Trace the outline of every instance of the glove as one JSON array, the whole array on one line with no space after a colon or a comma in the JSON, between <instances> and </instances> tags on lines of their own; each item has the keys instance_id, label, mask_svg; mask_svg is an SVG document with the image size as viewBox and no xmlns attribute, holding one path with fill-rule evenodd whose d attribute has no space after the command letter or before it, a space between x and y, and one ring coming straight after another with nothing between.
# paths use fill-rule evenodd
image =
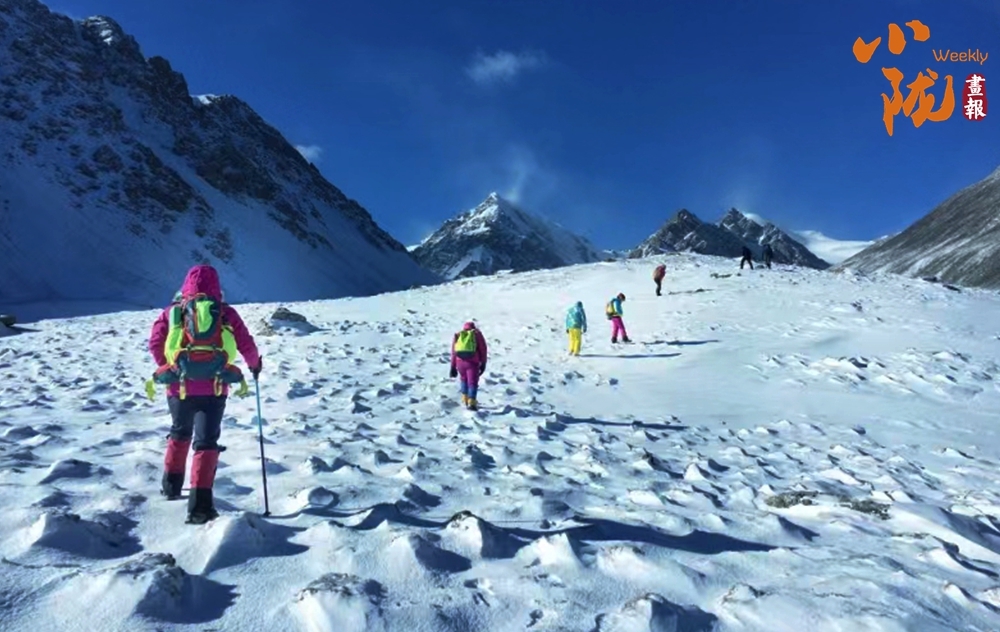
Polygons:
<instances>
[{"instance_id":1,"label":"glove","mask_svg":"<svg viewBox=\"0 0 1000 632\"><path fill-rule=\"evenodd\" d=\"M486 363L482 363L479 368L478 374L481 376L483 375L486 369Z\"/></svg>"},{"instance_id":2,"label":"glove","mask_svg":"<svg viewBox=\"0 0 1000 632\"><path fill-rule=\"evenodd\" d=\"M257 381L261 372L262 368L263 357L261 356L258 361L257 365L253 367L250 367L251 374L252 374L255 381Z\"/></svg>"},{"instance_id":3,"label":"glove","mask_svg":"<svg viewBox=\"0 0 1000 632\"><path fill-rule=\"evenodd\" d=\"M450 368L449 377L452 378L456 378L458 374L457 369L453 364Z\"/></svg>"}]
</instances>

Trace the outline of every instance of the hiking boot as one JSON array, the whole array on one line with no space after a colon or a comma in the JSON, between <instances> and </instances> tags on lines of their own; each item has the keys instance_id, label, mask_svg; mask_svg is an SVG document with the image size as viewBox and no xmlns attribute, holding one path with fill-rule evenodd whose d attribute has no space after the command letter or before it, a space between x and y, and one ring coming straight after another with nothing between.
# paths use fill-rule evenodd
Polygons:
<instances>
[{"instance_id":1,"label":"hiking boot","mask_svg":"<svg viewBox=\"0 0 1000 632\"><path fill-rule=\"evenodd\" d=\"M632 342L630 338L626 337L625 336L622 340L623 343L630 343Z\"/></svg>"},{"instance_id":2,"label":"hiking boot","mask_svg":"<svg viewBox=\"0 0 1000 632\"><path fill-rule=\"evenodd\" d=\"M213 490L210 488L192 488L189 496L188 509L187 524L204 524L218 517L218 512L214 509Z\"/></svg>"},{"instance_id":3,"label":"hiking boot","mask_svg":"<svg viewBox=\"0 0 1000 632\"><path fill-rule=\"evenodd\" d=\"M618 341L616 337L614 337L611 339L611 343L613 344L617 344Z\"/></svg>"},{"instance_id":4,"label":"hiking boot","mask_svg":"<svg viewBox=\"0 0 1000 632\"><path fill-rule=\"evenodd\" d=\"M462 399L463 405L467 407L469 406L470 398L466 395L462 395Z\"/></svg>"},{"instance_id":5,"label":"hiking boot","mask_svg":"<svg viewBox=\"0 0 1000 632\"><path fill-rule=\"evenodd\" d=\"M189 513L185 522L187 524L191 524L198 525L205 524L215 519L219 516L218 512L213 508L200 513Z\"/></svg>"},{"instance_id":6,"label":"hiking boot","mask_svg":"<svg viewBox=\"0 0 1000 632\"><path fill-rule=\"evenodd\" d=\"M168 500L175 500L180 499L185 476L183 472L177 473L171 473L165 472L162 477L160 493Z\"/></svg>"},{"instance_id":7,"label":"hiking boot","mask_svg":"<svg viewBox=\"0 0 1000 632\"><path fill-rule=\"evenodd\" d=\"M472 398L470 398L468 402L468 409L472 411L474 411L478 410L478 405L476 399Z\"/></svg>"}]
</instances>

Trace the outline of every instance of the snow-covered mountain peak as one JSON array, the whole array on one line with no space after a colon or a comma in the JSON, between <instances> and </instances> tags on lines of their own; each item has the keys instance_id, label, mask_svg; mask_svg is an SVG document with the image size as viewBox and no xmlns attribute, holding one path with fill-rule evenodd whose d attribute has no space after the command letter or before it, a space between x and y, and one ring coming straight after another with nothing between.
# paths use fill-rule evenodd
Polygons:
<instances>
[{"instance_id":1,"label":"snow-covered mountain peak","mask_svg":"<svg viewBox=\"0 0 1000 632\"><path fill-rule=\"evenodd\" d=\"M124 29L113 19L108 16L91 16L80 23L84 33L96 35L101 41L110 46L118 46L123 44L130 45L136 50L138 50L137 44L133 38L125 33Z\"/></svg>"},{"instance_id":2,"label":"snow-covered mountain peak","mask_svg":"<svg viewBox=\"0 0 1000 632\"><path fill-rule=\"evenodd\" d=\"M829 267L828 263L817 257L805 247L770 222L759 223L756 218L746 215L732 207L716 225L705 222L686 209L680 210L658 230L629 253L631 258L642 258L666 252L686 251L701 254L729 257L741 256L744 246L749 247L756 257L760 258L763 246L769 244L773 248L775 262L799 265L820 269Z\"/></svg>"},{"instance_id":3,"label":"snow-covered mountain peak","mask_svg":"<svg viewBox=\"0 0 1000 632\"><path fill-rule=\"evenodd\" d=\"M476 207L445 222L441 228L426 239L413 252L415 258L428 269L447 279L488 274L507 269L523 271L598 261L602 258L598 250L585 239L573 234L557 224L529 213L493 191Z\"/></svg>"},{"instance_id":4,"label":"snow-covered mountain peak","mask_svg":"<svg viewBox=\"0 0 1000 632\"><path fill-rule=\"evenodd\" d=\"M209 262L220 269L231 301L304 299L368 294L434 282L434 277L419 268L402 245L380 228L365 209L326 180L279 132L236 96L192 98L185 79L162 57L145 58L136 40L111 18L94 17L78 22L50 10L36 0L0 0L0 184L0 252L13 254L0 259L0 305L102 302L148 307L169 299L189 265Z\"/></svg>"}]
</instances>

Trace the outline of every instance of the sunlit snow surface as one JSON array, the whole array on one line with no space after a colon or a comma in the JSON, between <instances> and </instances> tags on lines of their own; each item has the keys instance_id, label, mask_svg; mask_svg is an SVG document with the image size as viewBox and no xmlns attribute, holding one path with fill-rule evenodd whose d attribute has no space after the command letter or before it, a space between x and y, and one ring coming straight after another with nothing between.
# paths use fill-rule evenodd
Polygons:
<instances>
[{"instance_id":1,"label":"sunlit snow surface","mask_svg":"<svg viewBox=\"0 0 1000 632\"><path fill-rule=\"evenodd\" d=\"M144 347L154 311L24 324L25 332L0 339L0 628L6 631L151 630L530 630L947 631L1000 629L1000 443L998 439L1000 299L992 292L955 291L919 281L788 269L742 271L732 261L682 255L469 280L372 298L289 304L319 330L273 324L274 335L256 337L266 357L262 388L271 518L263 518L254 398L231 401L224 424L216 492L222 517L205 526L184 525L184 501L166 502L157 493L168 418L163 398L148 402L140 388L153 367ZM451 335L470 316L477 319L491 347L477 414L462 410L446 356ZM565 356L564 312L582 299L591 322L581 358ZM602 311L607 298L625 292L625 321L635 345L613 349ZM238 306L254 332L277 305ZM655 297L650 272L659 260L668 264L663 297Z\"/></svg>"}]
</instances>

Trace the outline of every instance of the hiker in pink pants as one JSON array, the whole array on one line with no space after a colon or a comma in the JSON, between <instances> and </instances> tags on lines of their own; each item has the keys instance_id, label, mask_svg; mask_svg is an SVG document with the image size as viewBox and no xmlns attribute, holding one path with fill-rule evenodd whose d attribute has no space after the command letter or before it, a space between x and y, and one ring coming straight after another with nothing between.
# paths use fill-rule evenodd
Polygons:
<instances>
[{"instance_id":1,"label":"hiker in pink pants","mask_svg":"<svg viewBox=\"0 0 1000 632\"><path fill-rule=\"evenodd\" d=\"M612 343L617 344L619 334L621 334L622 342L627 343L631 342L627 334L622 318L623 313L622 304L626 298L623 293L620 293L608 303L606 307L606 313L608 318L612 325Z\"/></svg>"},{"instance_id":2,"label":"hiker in pink pants","mask_svg":"<svg viewBox=\"0 0 1000 632\"><path fill-rule=\"evenodd\" d=\"M477 398L478 394L479 378L485 372L488 355L487 344L484 337L473 322L466 322L461 332L455 334L452 343L450 377L460 377L460 391L462 395L463 403L469 410L478 410Z\"/></svg>"}]
</instances>

